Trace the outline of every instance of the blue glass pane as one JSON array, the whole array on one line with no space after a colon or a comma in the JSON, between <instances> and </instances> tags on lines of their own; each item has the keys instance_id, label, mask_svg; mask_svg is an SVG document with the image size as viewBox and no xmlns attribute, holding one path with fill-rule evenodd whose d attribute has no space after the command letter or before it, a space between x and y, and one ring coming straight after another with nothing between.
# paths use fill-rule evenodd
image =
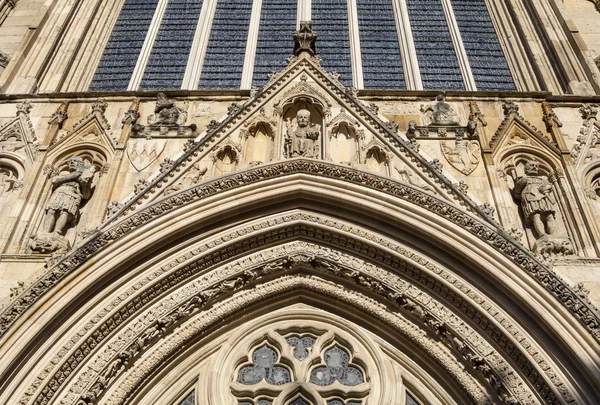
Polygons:
<instances>
[{"instance_id":1,"label":"blue glass pane","mask_svg":"<svg viewBox=\"0 0 600 405\"><path fill-rule=\"evenodd\" d=\"M397 31L394 18L394 14L391 0L357 0L358 16L364 83L365 89L405 89L403 70Z\"/></svg>"},{"instance_id":2,"label":"blue glass pane","mask_svg":"<svg viewBox=\"0 0 600 405\"><path fill-rule=\"evenodd\" d=\"M126 90L135 66L158 2L158 0L126 0L105 49L89 89L91 91L111 91Z\"/></svg>"},{"instance_id":3,"label":"blue glass pane","mask_svg":"<svg viewBox=\"0 0 600 405\"><path fill-rule=\"evenodd\" d=\"M452 0L452 4L464 45L478 90L499 90L512 91L516 90L511 74L484 1L480 0Z\"/></svg>"},{"instance_id":4,"label":"blue glass pane","mask_svg":"<svg viewBox=\"0 0 600 405\"><path fill-rule=\"evenodd\" d=\"M170 0L168 4L141 83L141 89L180 89L183 78L202 6L202 0Z\"/></svg>"},{"instance_id":5,"label":"blue glass pane","mask_svg":"<svg viewBox=\"0 0 600 405\"><path fill-rule=\"evenodd\" d=\"M187 397L182 400L179 405L195 405L195 390L192 390L187 396Z\"/></svg>"},{"instance_id":6,"label":"blue glass pane","mask_svg":"<svg viewBox=\"0 0 600 405\"><path fill-rule=\"evenodd\" d=\"M297 0L263 0L262 5L253 78L253 85L262 87L267 83L268 79L267 74L273 71L279 71L287 66L287 58L293 54L294 42L293 35L296 29L297 4Z\"/></svg>"},{"instance_id":7,"label":"blue glass pane","mask_svg":"<svg viewBox=\"0 0 600 405\"><path fill-rule=\"evenodd\" d=\"M248 29L252 6L252 0L219 0L216 9L199 85L200 89L236 90L240 88L247 41Z\"/></svg>"},{"instance_id":8,"label":"blue glass pane","mask_svg":"<svg viewBox=\"0 0 600 405\"><path fill-rule=\"evenodd\" d=\"M346 0L312 0L312 28L318 33L317 50L318 55L322 58L322 67L328 71L334 71L340 73L340 82L346 86L352 86L352 75L348 20L348 8Z\"/></svg>"},{"instance_id":9,"label":"blue glass pane","mask_svg":"<svg viewBox=\"0 0 600 405\"><path fill-rule=\"evenodd\" d=\"M424 90L439 89L449 90L453 89L460 90L464 89L463 81L443 10L441 0L407 0L408 11Z\"/></svg>"}]
</instances>

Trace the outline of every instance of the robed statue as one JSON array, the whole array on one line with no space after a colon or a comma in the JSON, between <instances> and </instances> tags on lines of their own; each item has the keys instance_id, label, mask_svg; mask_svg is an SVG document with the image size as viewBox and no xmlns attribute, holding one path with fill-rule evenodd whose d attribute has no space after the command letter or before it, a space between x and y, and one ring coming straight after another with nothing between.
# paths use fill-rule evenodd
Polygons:
<instances>
[{"instance_id":1,"label":"robed statue","mask_svg":"<svg viewBox=\"0 0 600 405\"><path fill-rule=\"evenodd\" d=\"M294 129L290 120L285 121L287 130L285 144L285 153L287 157L298 157L317 158L319 154L319 146L318 142L321 131L320 125L311 123L311 112L305 109L301 109L297 112L296 121L296 129Z\"/></svg>"}]
</instances>

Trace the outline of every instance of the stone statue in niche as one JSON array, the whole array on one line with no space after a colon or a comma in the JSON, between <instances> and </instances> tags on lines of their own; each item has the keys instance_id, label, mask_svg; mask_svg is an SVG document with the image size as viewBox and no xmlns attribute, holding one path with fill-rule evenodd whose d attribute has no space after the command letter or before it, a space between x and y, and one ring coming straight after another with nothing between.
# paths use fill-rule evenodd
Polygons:
<instances>
[{"instance_id":1,"label":"stone statue in niche","mask_svg":"<svg viewBox=\"0 0 600 405\"><path fill-rule=\"evenodd\" d=\"M443 95L439 95L436 97L436 101L426 106L421 104L421 112L429 117L430 125L451 126L459 125L457 116L450 104L445 101L445 97Z\"/></svg>"},{"instance_id":2,"label":"stone statue in niche","mask_svg":"<svg viewBox=\"0 0 600 405\"><path fill-rule=\"evenodd\" d=\"M300 109L297 113L296 119L298 127L294 130L291 122L288 118L286 125L287 129L285 143L285 153L287 157L296 157L319 158L319 146L318 142L321 131L321 125L311 123L311 112L305 109Z\"/></svg>"},{"instance_id":3,"label":"stone statue in niche","mask_svg":"<svg viewBox=\"0 0 600 405\"><path fill-rule=\"evenodd\" d=\"M564 255L573 254L574 250L570 240L566 237L557 235L558 228L556 219L557 203L553 195L553 187L547 177L540 174L540 163L534 160L527 160L524 166L524 174L516 179L513 191L516 199L520 200L524 218L527 226L533 227L537 236L537 240L533 250L538 253L546 257L552 254Z\"/></svg>"},{"instance_id":4,"label":"stone statue in niche","mask_svg":"<svg viewBox=\"0 0 600 405\"><path fill-rule=\"evenodd\" d=\"M521 201L521 205L525 219L528 225L533 227L539 237L556 234L556 202L552 195L552 185L549 181L546 176L539 176L539 163L533 160L528 160L524 166L524 175L520 177L516 180L513 192L516 198Z\"/></svg>"},{"instance_id":5,"label":"stone statue in niche","mask_svg":"<svg viewBox=\"0 0 600 405\"><path fill-rule=\"evenodd\" d=\"M96 170L95 166L85 163L81 157L74 156L68 160L68 174L57 175L52 178L53 191L47 206L41 231L30 240L30 248L34 251L43 253L56 252L64 252L69 249L69 243L65 236L67 229L75 223L79 215L80 208L84 200L88 200L92 194L92 184Z\"/></svg>"}]
</instances>

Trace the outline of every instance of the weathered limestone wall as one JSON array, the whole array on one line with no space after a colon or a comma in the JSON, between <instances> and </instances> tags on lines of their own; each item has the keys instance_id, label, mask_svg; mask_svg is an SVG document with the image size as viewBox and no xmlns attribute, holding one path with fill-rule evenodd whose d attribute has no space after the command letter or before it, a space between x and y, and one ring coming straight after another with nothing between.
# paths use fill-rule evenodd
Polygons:
<instances>
[{"instance_id":1,"label":"weathered limestone wall","mask_svg":"<svg viewBox=\"0 0 600 405\"><path fill-rule=\"evenodd\" d=\"M75 245L102 222L110 212L134 198L186 148L191 139L202 139L205 132L226 116L232 102L242 102L245 97L172 96L168 100L177 111L179 121L163 131L150 125L159 119L161 113L154 94L138 98L107 96L100 100L79 95L59 98L36 98L29 104L23 99L6 100L0 107L0 169L4 168L0 192L0 222L4 224L0 232L0 297L6 298L12 288L42 272L51 252L32 251L31 239L40 232L52 191L51 180L65 170L68 157L78 156L97 167L93 180L93 196L82 203L77 218L67 228L65 236L71 246ZM442 173L479 206L487 206L501 226L524 245L536 251L537 236L530 225L526 226L513 191L516 173L526 158L537 160L552 185L557 209L558 234L566 239L569 247L545 256L555 263L555 269L573 284L582 282L595 302L600 302L600 202L599 194L600 152L596 146L598 131L595 107L580 101L545 101L544 96L511 98L451 96L446 100L461 128L467 128L470 122L477 122L476 137L464 137L465 155L458 145L453 125L443 130L433 126L430 107L437 108L430 95L406 99L374 96L363 97L364 104L373 104L381 118L396 123L402 139L410 138L423 157L434 165L441 164ZM286 124L266 106L253 124L234 131L226 138L207 145L205 155L188 172L177 174L160 195L174 192L202 181L258 164L285 159ZM344 109L334 107L326 121L315 121L315 112L310 119L323 125L325 159L395 179L443 197L444 192L396 156L396 152L353 120ZM357 149L350 140L359 133L361 138Z\"/></svg>"}]
</instances>

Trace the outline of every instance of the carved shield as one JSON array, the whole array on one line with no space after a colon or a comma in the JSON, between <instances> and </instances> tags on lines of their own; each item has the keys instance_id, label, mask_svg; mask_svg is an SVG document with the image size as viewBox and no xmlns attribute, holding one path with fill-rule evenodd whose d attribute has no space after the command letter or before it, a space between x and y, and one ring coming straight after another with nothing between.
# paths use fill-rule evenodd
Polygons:
<instances>
[{"instance_id":1,"label":"carved shield","mask_svg":"<svg viewBox=\"0 0 600 405\"><path fill-rule=\"evenodd\" d=\"M481 149L478 142L474 140L469 140L463 139L453 143L450 141L442 141L440 142L442 153L450 165L463 174L468 175L472 173L478 165L481 160Z\"/></svg>"},{"instance_id":2,"label":"carved shield","mask_svg":"<svg viewBox=\"0 0 600 405\"><path fill-rule=\"evenodd\" d=\"M166 140L161 140L153 139L151 140L137 140L129 143L127 150L127 155L132 165L138 172L142 171L153 163L159 157L166 147Z\"/></svg>"}]
</instances>

